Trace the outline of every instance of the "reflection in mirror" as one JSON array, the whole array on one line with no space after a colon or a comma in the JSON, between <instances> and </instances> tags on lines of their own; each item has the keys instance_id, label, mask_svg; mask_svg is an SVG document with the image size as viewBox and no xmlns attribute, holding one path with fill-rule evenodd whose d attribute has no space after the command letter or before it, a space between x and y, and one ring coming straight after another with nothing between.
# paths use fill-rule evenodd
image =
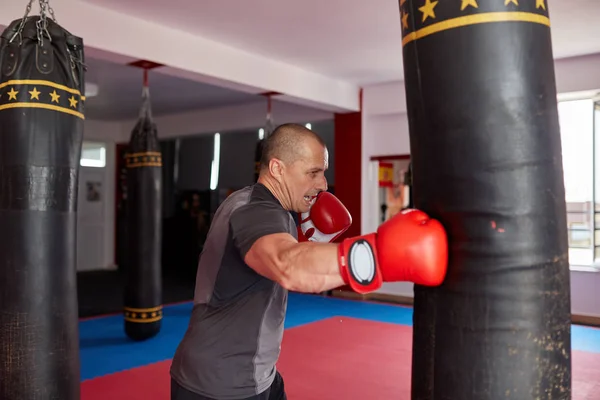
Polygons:
<instances>
[{"instance_id":1,"label":"reflection in mirror","mask_svg":"<svg viewBox=\"0 0 600 400\"><path fill-rule=\"evenodd\" d=\"M379 182L378 197L378 224L385 222L402 210L411 207L412 202L411 200L410 157L407 155L400 155L396 156L387 156L378 158L378 178Z\"/></svg>"}]
</instances>

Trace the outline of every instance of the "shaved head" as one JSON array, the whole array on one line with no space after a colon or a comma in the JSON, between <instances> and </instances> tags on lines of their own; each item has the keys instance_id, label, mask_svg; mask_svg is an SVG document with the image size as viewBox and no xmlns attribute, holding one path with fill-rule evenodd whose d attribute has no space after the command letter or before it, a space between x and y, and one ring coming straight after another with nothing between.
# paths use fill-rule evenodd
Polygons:
<instances>
[{"instance_id":1,"label":"shaved head","mask_svg":"<svg viewBox=\"0 0 600 400\"><path fill-rule=\"evenodd\" d=\"M262 149L261 164L258 182L266 186L280 202L285 209L301 213L309 210L313 200L319 192L327 190L327 180L324 174L328 167L328 151L325 142L315 133L309 129L299 124L285 124L280 126L264 140Z\"/></svg>"},{"instance_id":2,"label":"shaved head","mask_svg":"<svg viewBox=\"0 0 600 400\"><path fill-rule=\"evenodd\" d=\"M260 162L261 169L268 168L269 162L275 158L280 160L287 164L292 164L306 154L306 144L312 140L317 142L321 145L325 147L326 145L322 138L314 132L303 126L298 124L290 124L281 125L275 129L273 133L265 139L263 143L262 154Z\"/></svg>"}]
</instances>

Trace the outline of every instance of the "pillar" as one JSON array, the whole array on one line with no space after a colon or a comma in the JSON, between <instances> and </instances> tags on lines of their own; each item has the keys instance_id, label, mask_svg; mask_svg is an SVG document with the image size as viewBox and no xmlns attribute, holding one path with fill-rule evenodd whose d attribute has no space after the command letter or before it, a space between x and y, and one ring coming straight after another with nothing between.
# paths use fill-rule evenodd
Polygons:
<instances>
[{"instance_id":1,"label":"pillar","mask_svg":"<svg viewBox=\"0 0 600 400\"><path fill-rule=\"evenodd\" d=\"M335 195L341 200L352 215L353 222L350 228L336 241L340 241L347 237L353 237L361 234L361 196L362 152L362 112L353 112L351 113L339 113L334 115L334 125L335 170L334 174L335 180Z\"/></svg>"}]
</instances>

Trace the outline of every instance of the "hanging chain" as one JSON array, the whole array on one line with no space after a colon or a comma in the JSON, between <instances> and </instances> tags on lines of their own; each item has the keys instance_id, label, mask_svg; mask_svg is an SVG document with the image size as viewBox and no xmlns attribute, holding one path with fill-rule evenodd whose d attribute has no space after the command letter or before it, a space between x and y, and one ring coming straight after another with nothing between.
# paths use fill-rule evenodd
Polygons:
<instances>
[{"instance_id":1,"label":"hanging chain","mask_svg":"<svg viewBox=\"0 0 600 400\"><path fill-rule=\"evenodd\" d=\"M9 43L12 43L14 39L18 36L20 37L19 45L21 45L22 41L22 31L24 27L27 18L31 10L32 6L33 0L29 0L29 2L27 5L25 13L17 30L14 35L13 35L9 41Z\"/></svg>"},{"instance_id":2,"label":"hanging chain","mask_svg":"<svg viewBox=\"0 0 600 400\"><path fill-rule=\"evenodd\" d=\"M39 0L40 10L40 14L41 18L45 21L47 17L47 13L49 13L51 18L55 22L57 22L55 16L54 11L51 6L50 8L49 1L50 0ZM31 5L31 0L30 3Z\"/></svg>"},{"instance_id":3,"label":"hanging chain","mask_svg":"<svg viewBox=\"0 0 600 400\"><path fill-rule=\"evenodd\" d=\"M53 8L49 4L49 0L38 0L40 8L40 19L36 22L37 32L37 37L41 45L43 45L43 40L45 35L51 42L52 39L47 29L48 25L47 19L47 15L50 14L50 18L55 22L57 22L55 16ZM27 4L25 13L17 30L11 38L9 42L12 42L18 35L20 38L20 45L22 42L22 31L24 27L26 21L31 11L34 0L29 0L28 4Z\"/></svg>"},{"instance_id":4,"label":"hanging chain","mask_svg":"<svg viewBox=\"0 0 600 400\"><path fill-rule=\"evenodd\" d=\"M31 10L32 6L33 0L29 0L29 2L26 8L26 11L24 16L23 19L24 21L27 18Z\"/></svg>"},{"instance_id":5,"label":"hanging chain","mask_svg":"<svg viewBox=\"0 0 600 400\"><path fill-rule=\"evenodd\" d=\"M53 9L49 5L49 0L39 0L40 10L40 19L36 22L37 30L37 36L41 46L43 46L44 36L48 36L47 37L51 43L52 39L47 29L48 25L47 17L47 13L51 13L51 18L56 22Z\"/></svg>"}]
</instances>

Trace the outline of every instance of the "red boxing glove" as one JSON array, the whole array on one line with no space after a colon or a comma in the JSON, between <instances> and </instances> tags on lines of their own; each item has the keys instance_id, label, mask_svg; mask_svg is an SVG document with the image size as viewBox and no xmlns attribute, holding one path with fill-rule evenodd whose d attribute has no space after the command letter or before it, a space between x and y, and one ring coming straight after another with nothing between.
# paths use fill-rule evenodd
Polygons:
<instances>
[{"instance_id":1,"label":"red boxing glove","mask_svg":"<svg viewBox=\"0 0 600 400\"><path fill-rule=\"evenodd\" d=\"M300 242L308 241L321 242L332 242L345 232L352 225L352 219L350 213L337 197L328 192L320 192L314 201L309 211L300 215L300 223L298 227L298 237Z\"/></svg>"},{"instance_id":2,"label":"red boxing glove","mask_svg":"<svg viewBox=\"0 0 600 400\"><path fill-rule=\"evenodd\" d=\"M379 289L383 282L407 281L426 286L436 286L442 283L446 275L448 260L448 245L446 232L440 222L431 218L422 211L411 209L402 211L384 223L378 228L377 232L357 237L345 239L339 246L339 262L341 274L345 283L358 293L367 293Z\"/></svg>"}]
</instances>

